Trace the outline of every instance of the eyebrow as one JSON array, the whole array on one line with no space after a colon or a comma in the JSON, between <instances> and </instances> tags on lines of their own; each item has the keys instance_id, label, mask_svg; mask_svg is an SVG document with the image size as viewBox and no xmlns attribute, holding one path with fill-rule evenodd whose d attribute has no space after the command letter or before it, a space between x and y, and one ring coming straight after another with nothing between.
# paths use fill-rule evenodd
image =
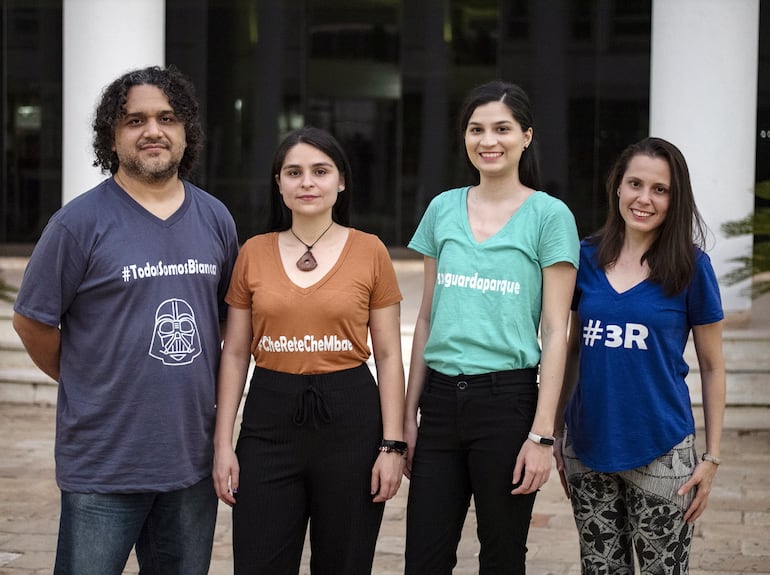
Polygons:
<instances>
[{"instance_id":1,"label":"eyebrow","mask_svg":"<svg viewBox=\"0 0 770 575\"><path fill-rule=\"evenodd\" d=\"M492 122L493 125L495 125L513 124L512 120L499 120L501 121ZM485 122L474 121L470 121L469 120L468 125L483 125L484 123Z\"/></svg>"},{"instance_id":2,"label":"eyebrow","mask_svg":"<svg viewBox=\"0 0 770 575\"><path fill-rule=\"evenodd\" d=\"M154 114L149 114L142 111L130 112L126 111L123 117L145 117L154 115L156 116L169 115L176 115L172 109L165 110L161 110Z\"/></svg>"},{"instance_id":3,"label":"eyebrow","mask_svg":"<svg viewBox=\"0 0 770 575\"><path fill-rule=\"evenodd\" d=\"M624 179L641 181L648 182L645 178L632 174L628 174ZM665 187L670 187L672 184L661 181L659 182L651 181L651 185Z\"/></svg>"},{"instance_id":4,"label":"eyebrow","mask_svg":"<svg viewBox=\"0 0 770 575\"><path fill-rule=\"evenodd\" d=\"M313 164L312 163L311 167L333 167L334 165L333 163L323 162L318 162ZM282 170L293 168L299 168L303 167L299 164L287 164L283 166Z\"/></svg>"}]
</instances>

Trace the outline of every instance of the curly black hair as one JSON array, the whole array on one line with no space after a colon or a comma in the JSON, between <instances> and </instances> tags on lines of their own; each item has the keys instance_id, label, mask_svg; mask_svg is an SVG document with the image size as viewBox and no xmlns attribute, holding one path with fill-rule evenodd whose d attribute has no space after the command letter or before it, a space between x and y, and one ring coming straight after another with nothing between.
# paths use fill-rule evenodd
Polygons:
<instances>
[{"instance_id":1,"label":"curly black hair","mask_svg":"<svg viewBox=\"0 0 770 575\"><path fill-rule=\"evenodd\" d=\"M158 87L166 96L175 114L184 124L187 145L179 166L179 177L185 178L194 171L202 150L204 137L199 117L198 104L192 82L172 65L165 69L154 66L128 72L114 81L104 89L99 103L96 109L93 125L94 132L93 145L95 156L93 167L100 167L103 173L109 172L114 175L119 168L119 160L113 148L116 123L124 116L128 92L132 87L140 85L150 85Z\"/></svg>"}]
</instances>

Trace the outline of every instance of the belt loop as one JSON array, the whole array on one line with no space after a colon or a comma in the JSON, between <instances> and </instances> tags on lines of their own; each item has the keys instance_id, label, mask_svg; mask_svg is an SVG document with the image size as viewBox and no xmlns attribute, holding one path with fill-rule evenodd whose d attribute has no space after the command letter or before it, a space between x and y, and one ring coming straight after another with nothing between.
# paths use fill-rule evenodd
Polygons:
<instances>
[{"instance_id":1,"label":"belt loop","mask_svg":"<svg viewBox=\"0 0 770 575\"><path fill-rule=\"evenodd\" d=\"M424 392L430 393L431 391L432 379L433 369L427 366L426 365L425 372Z\"/></svg>"},{"instance_id":2,"label":"belt loop","mask_svg":"<svg viewBox=\"0 0 770 575\"><path fill-rule=\"evenodd\" d=\"M492 394L494 395L498 394L498 389L497 372L492 372L491 374L490 372L490 377L492 384Z\"/></svg>"}]
</instances>

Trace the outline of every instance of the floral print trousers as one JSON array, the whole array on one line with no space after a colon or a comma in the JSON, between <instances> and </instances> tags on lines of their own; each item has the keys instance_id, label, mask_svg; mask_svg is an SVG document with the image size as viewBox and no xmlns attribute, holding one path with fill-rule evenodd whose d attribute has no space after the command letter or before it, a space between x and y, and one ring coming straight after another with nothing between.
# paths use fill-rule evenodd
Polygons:
<instances>
[{"instance_id":1,"label":"floral print trousers","mask_svg":"<svg viewBox=\"0 0 770 575\"><path fill-rule=\"evenodd\" d=\"M677 490L690 478L697 463L694 435L690 435L666 454L640 468L614 473L597 472L586 467L577 459L567 433L563 449L564 461L581 550L581 566L583 575L634 575L634 548L642 575L686 575L694 526L685 522L683 516L694 496L694 489L684 496L677 495Z\"/></svg>"}]
</instances>

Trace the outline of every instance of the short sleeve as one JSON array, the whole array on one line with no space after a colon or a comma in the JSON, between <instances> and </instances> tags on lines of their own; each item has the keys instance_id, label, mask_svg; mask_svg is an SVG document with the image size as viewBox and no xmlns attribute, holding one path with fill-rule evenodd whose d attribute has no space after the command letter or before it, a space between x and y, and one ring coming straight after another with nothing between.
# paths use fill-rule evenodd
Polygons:
<instances>
[{"instance_id":1,"label":"short sleeve","mask_svg":"<svg viewBox=\"0 0 770 575\"><path fill-rule=\"evenodd\" d=\"M428 257L437 258L438 254L435 238L435 223L436 213L438 209L438 204L440 196L436 196L431 202L425 212L413 236L408 245L408 247Z\"/></svg>"},{"instance_id":2,"label":"short sleeve","mask_svg":"<svg viewBox=\"0 0 770 575\"><path fill-rule=\"evenodd\" d=\"M234 265L229 286L225 300L227 304L233 307L241 309L247 309L251 307L251 295L248 283L249 253L253 242L247 241L239 252Z\"/></svg>"},{"instance_id":3,"label":"short sleeve","mask_svg":"<svg viewBox=\"0 0 770 575\"><path fill-rule=\"evenodd\" d=\"M375 270L375 281L370 299L370 309L376 309L386 307L402 301L403 297L400 291L394 267L387 250L383 243L376 237L374 260Z\"/></svg>"},{"instance_id":4,"label":"short sleeve","mask_svg":"<svg viewBox=\"0 0 770 575\"><path fill-rule=\"evenodd\" d=\"M45 228L26 267L23 280L13 310L21 315L51 326L58 326L76 295L88 265L88 259L83 250L69 230L54 217Z\"/></svg>"},{"instance_id":5,"label":"short sleeve","mask_svg":"<svg viewBox=\"0 0 770 575\"><path fill-rule=\"evenodd\" d=\"M227 211L220 218L222 231L224 256L220 284L217 294L218 296L220 321L225 321L227 317L227 303L225 299L232 279L233 266L239 252L237 233L234 221Z\"/></svg>"},{"instance_id":6,"label":"short sleeve","mask_svg":"<svg viewBox=\"0 0 770 575\"><path fill-rule=\"evenodd\" d=\"M709 257L706 253L698 249L696 257L694 276L687 290L687 307L688 321L690 325L705 325L722 320L724 315L718 281Z\"/></svg>"},{"instance_id":7,"label":"short sleeve","mask_svg":"<svg viewBox=\"0 0 770 575\"><path fill-rule=\"evenodd\" d=\"M568 262L577 269L579 265L580 244L574 216L567 206L562 201L552 198L552 205L545 216L541 231L539 247L540 264L541 269L560 262Z\"/></svg>"}]
</instances>

